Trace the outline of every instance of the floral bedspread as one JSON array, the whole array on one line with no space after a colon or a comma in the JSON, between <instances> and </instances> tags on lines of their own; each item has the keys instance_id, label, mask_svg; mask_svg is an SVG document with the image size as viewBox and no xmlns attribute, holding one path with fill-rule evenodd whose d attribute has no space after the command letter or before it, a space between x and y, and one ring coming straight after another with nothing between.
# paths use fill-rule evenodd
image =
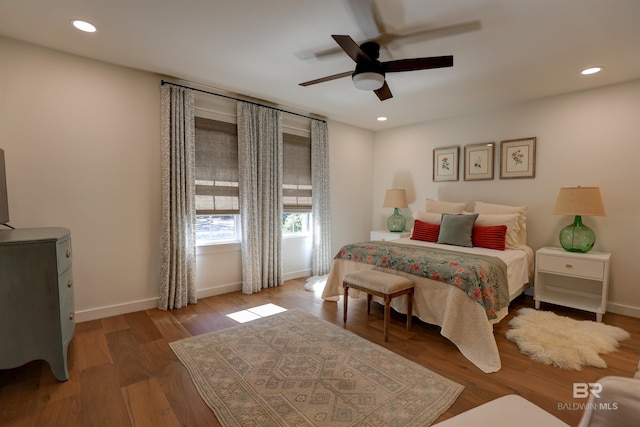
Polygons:
<instances>
[{"instance_id":1,"label":"floral bedspread","mask_svg":"<svg viewBox=\"0 0 640 427\"><path fill-rule=\"evenodd\" d=\"M447 283L464 291L470 297L484 307L488 319L494 319L498 311L508 305L508 297L504 290L508 289L505 263L497 257L463 253L436 248L428 248L382 241L375 241L345 245L334 258L369 264L391 269Z\"/></svg>"}]
</instances>

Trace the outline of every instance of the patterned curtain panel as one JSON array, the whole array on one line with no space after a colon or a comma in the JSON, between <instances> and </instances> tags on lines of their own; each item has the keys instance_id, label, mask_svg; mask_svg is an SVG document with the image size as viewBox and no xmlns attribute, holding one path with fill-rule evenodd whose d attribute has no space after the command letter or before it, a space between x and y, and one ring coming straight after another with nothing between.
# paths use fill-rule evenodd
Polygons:
<instances>
[{"instance_id":1,"label":"patterned curtain panel","mask_svg":"<svg viewBox=\"0 0 640 427\"><path fill-rule=\"evenodd\" d=\"M312 275L317 276L326 274L330 271L332 257L331 250L330 205L329 150L327 123L314 119L311 124L311 151L312 157L311 161L312 175L312 215L313 221L312 254Z\"/></svg>"},{"instance_id":2,"label":"patterned curtain panel","mask_svg":"<svg viewBox=\"0 0 640 427\"><path fill-rule=\"evenodd\" d=\"M164 310L178 308L197 303L195 284L195 211L194 203L195 179L194 95L192 91L164 84L161 88L161 114L162 128L161 132L162 156L162 256L159 310Z\"/></svg>"},{"instance_id":3,"label":"patterned curtain panel","mask_svg":"<svg viewBox=\"0 0 640 427\"><path fill-rule=\"evenodd\" d=\"M257 292L264 288L282 285L282 196L283 174L282 160L283 152L282 125L282 112L273 109L239 101L237 108L238 132L238 157L240 210L242 221L242 241L241 245L243 280L242 292L246 294Z\"/></svg>"}]
</instances>

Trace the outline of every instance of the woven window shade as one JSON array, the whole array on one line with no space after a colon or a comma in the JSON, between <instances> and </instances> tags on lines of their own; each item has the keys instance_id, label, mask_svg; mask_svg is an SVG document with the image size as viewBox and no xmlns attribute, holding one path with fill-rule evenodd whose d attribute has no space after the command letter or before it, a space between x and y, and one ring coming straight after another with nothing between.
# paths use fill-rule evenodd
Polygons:
<instances>
[{"instance_id":1,"label":"woven window shade","mask_svg":"<svg viewBox=\"0 0 640 427\"><path fill-rule=\"evenodd\" d=\"M195 202L197 215L230 214L239 214L238 166L238 147L236 126L232 124L196 117L196 169Z\"/></svg>"},{"instance_id":2,"label":"woven window shade","mask_svg":"<svg viewBox=\"0 0 640 427\"><path fill-rule=\"evenodd\" d=\"M204 118L196 117L196 215L239 214L238 159L237 125ZM283 210L287 212L311 212L312 204L311 165L311 153L310 138L289 134L283 134Z\"/></svg>"},{"instance_id":3,"label":"woven window shade","mask_svg":"<svg viewBox=\"0 0 640 427\"><path fill-rule=\"evenodd\" d=\"M290 134L283 134L283 210L286 212L311 212L312 204L311 165L311 152L310 139Z\"/></svg>"}]
</instances>

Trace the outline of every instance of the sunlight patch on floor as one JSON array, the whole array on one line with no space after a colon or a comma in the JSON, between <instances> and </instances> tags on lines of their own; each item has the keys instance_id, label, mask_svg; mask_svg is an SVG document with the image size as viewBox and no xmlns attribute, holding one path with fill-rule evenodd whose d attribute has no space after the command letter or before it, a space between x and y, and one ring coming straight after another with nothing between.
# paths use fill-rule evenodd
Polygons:
<instances>
[{"instance_id":1,"label":"sunlight patch on floor","mask_svg":"<svg viewBox=\"0 0 640 427\"><path fill-rule=\"evenodd\" d=\"M263 305L232 313L231 313L226 316L240 323L245 323L262 317L266 317L275 314L286 311L286 309L277 305L270 303Z\"/></svg>"}]
</instances>

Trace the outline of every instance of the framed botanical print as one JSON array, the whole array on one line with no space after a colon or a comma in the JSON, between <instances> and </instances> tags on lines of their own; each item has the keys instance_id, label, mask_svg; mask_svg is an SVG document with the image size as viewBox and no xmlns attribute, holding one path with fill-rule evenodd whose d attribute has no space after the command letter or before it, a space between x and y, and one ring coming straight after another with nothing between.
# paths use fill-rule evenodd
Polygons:
<instances>
[{"instance_id":1,"label":"framed botanical print","mask_svg":"<svg viewBox=\"0 0 640 427\"><path fill-rule=\"evenodd\" d=\"M457 181L459 177L458 167L459 161L459 146L451 146L447 147L434 148L433 152L433 181Z\"/></svg>"},{"instance_id":2,"label":"framed botanical print","mask_svg":"<svg viewBox=\"0 0 640 427\"><path fill-rule=\"evenodd\" d=\"M527 138L502 141L501 144L500 170L500 179L517 178L535 178L536 138L534 137Z\"/></svg>"},{"instance_id":3,"label":"framed botanical print","mask_svg":"<svg viewBox=\"0 0 640 427\"><path fill-rule=\"evenodd\" d=\"M479 180L492 180L494 177L494 142L486 143L466 145L464 148L464 181Z\"/></svg>"}]
</instances>

